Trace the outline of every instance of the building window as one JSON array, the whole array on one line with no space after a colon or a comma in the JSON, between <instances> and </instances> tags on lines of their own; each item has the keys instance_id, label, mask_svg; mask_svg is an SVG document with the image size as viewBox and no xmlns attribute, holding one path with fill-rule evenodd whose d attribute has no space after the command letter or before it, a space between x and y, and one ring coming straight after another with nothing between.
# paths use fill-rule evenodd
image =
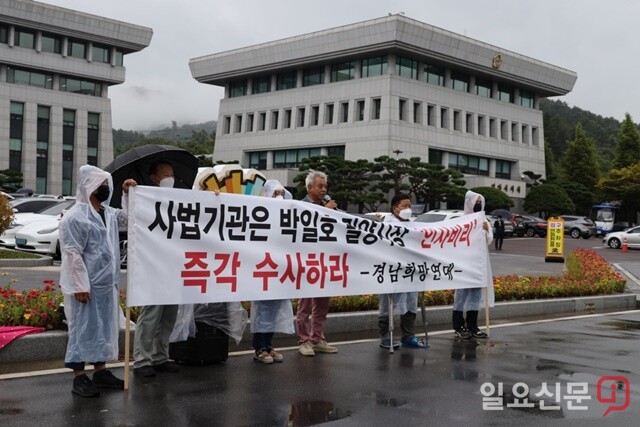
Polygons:
<instances>
[{"instance_id":1,"label":"building window","mask_svg":"<svg viewBox=\"0 0 640 427\"><path fill-rule=\"evenodd\" d=\"M532 127L532 145L537 146L539 145L539 131L537 127Z\"/></svg>"},{"instance_id":2,"label":"building window","mask_svg":"<svg viewBox=\"0 0 640 427\"><path fill-rule=\"evenodd\" d=\"M35 33L31 31L25 30L27 29L16 28L14 34L14 46L17 46L30 49L35 49Z\"/></svg>"},{"instance_id":3,"label":"building window","mask_svg":"<svg viewBox=\"0 0 640 427\"><path fill-rule=\"evenodd\" d=\"M407 110L406 112L407 104L407 100L405 99L399 99L398 110L398 116L399 120L403 121L406 120Z\"/></svg>"},{"instance_id":4,"label":"building window","mask_svg":"<svg viewBox=\"0 0 640 427\"><path fill-rule=\"evenodd\" d=\"M356 100L356 102L355 121L362 121L364 120L364 116L365 102L364 100Z\"/></svg>"},{"instance_id":5,"label":"building window","mask_svg":"<svg viewBox=\"0 0 640 427\"><path fill-rule=\"evenodd\" d=\"M229 96L230 98L242 96L245 96L247 92L247 81L245 80L238 80L240 81L236 81L230 82L229 87Z\"/></svg>"},{"instance_id":6,"label":"building window","mask_svg":"<svg viewBox=\"0 0 640 427\"><path fill-rule=\"evenodd\" d=\"M272 110L271 114L271 118L270 129L273 130L277 130L278 128L279 115L279 111L277 110Z\"/></svg>"},{"instance_id":7,"label":"building window","mask_svg":"<svg viewBox=\"0 0 640 427\"><path fill-rule=\"evenodd\" d=\"M303 87L321 84L325 83L324 82L324 67L316 67L312 68L308 68L303 70Z\"/></svg>"},{"instance_id":8,"label":"building window","mask_svg":"<svg viewBox=\"0 0 640 427\"><path fill-rule=\"evenodd\" d=\"M534 106L534 94L531 92L525 90L521 90L520 93L520 101L519 101L521 106L529 108L533 108Z\"/></svg>"},{"instance_id":9,"label":"building window","mask_svg":"<svg viewBox=\"0 0 640 427\"><path fill-rule=\"evenodd\" d=\"M304 148L300 149L278 150L273 152L273 168L296 168L300 166L301 161L308 158L321 156L321 148Z\"/></svg>"},{"instance_id":10,"label":"building window","mask_svg":"<svg viewBox=\"0 0 640 427\"><path fill-rule=\"evenodd\" d=\"M496 169L495 176L496 178L511 179L511 162L500 160L496 160Z\"/></svg>"},{"instance_id":11,"label":"building window","mask_svg":"<svg viewBox=\"0 0 640 427\"><path fill-rule=\"evenodd\" d=\"M261 112L259 113L258 124L258 131L264 131L266 127L266 112Z\"/></svg>"},{"instance_id":12,"label":"building window","mask_svg":"<svg viewBox=\"0 0 640 427\"><path fill-rule=\"evenodd\" d=\"M111 62L110 47L94 44L92 48L92 60L96 62L106 63L108 64Z\"/></svg>"},{"instance_id":13,"label":"building window","mask_svg":"<svg viewBox=\"0 0 640 427\"><path fill-rule=\"evenodd\" d=\"M493 138L497 138L497 119L495 118L490 118L489 122L490 130L490 137Z\"/></svg>"},{"instance_id":14,"label":"building window","mask_svg":"<svg viewBox=\"0 0 640 427\"><path fill-rule=\"evenodd\" d=\"M367 77L378 76L383 75L387 73L387 56L385 56L370 58L366 58L361 61L361 77Z\"/></svg>"},{"instance_id":15,"label":"building window","mask_svg":"<svg viewBox=\"0 0 640 427\"><path fill-rule=\"evenodd\" d=\"M339 64L335 64L331 66L331 82L336 82L350 80L355 78L355 61L352 61Z\"/></svg>"},{"instance_id":16,"label":"building window","mask_svg":"<svg viewBox=\"0 0 640 427\"><path fill-rule=\"evenodd\" d=\"M316 105L311 107L310 127L311 126L317 126L319 123L319 106Z\"/></svg>"},{"instance_id":17,"label":"building window","mask_svg":"<svg viewBox=\"0 0 640 427\"><path fill-rule=\"evenodd\" d=\"M372 100L371 113L371 119L374 120L379 120L381 115L381 98L373 98Z\"/></svg>"},{"instance_id":18,"label":"building window","mask_svg":"<svg viewBox=\"0 0 640 427\"><path fill-rule=\"evenodd\" d=\"M461 120L462 112L458 110L454 110L453 115L453 127L454 131L461 131L462 129L462 124Z\"/></svg>"},{"instance_id":19,"label":"building window","mask_svg":"<svg viewBox=\"0 0 640 427\"><path fill-rule=\"evenodd\" d=\"M529 126L527 125L523 125L521 126L522 142L525 144L529 145L530 143Z\"/></svg>"},{"instance_id":20,"label":"building window","mask_svg":"<svg viewBox=\"0 0 640 427\"><path fill-rule=\"evenodd\" d=\"M436 85L440 86L444 86L444 69L434 65L428 64L424 64L423 71L423 78L425 82Z\"/></svg>"},{"instance_id":21,"label":"building window","mask_svg":"<svg viewBox=\"0 0 640 427\"><path fill-rule=\"evenodd\" d=\"M291 126L292 110L290 109L285 109L283 112L283 129L289 129Z\"/></svg>"},{"instance_id":22,"label":"building window","mask_svg":"<svg viewBox=\"0 0 640 427\"><path fill-rule=\"evenodd\" d=\"M9 169L21 172L22 152L24 129L24 103L16 102L10 102L10 132L9 139L10 137L9 146Z\"/></svg>"},{"instance_id":23,"label":"building window","mask_svg":"<svg viewBox=\"0 0 640 427\"><path fill-rule=\"evenodd\" d=\"M519 129L518 123L511 123L511 141L517 142L519 141L518 134L518 127Z\"/></svg>"},{"instance_id":24,"label":"building window","mask_svg":"<svg viewBox=\"0 0 640 427\"><path fill-rule=\"evenodd\" d=\"M246 128L245 131L248 132L253 132L254 120L254 114L252 113L248 113L250 114L247 114Z\"/></svg>"},{"instance_id":25,"label":"building window","mask_svg":"<svg viewBox=\"0 0 640 427\"><path fill-rule=\"evenodd\" d=\"M42 194L47 194L48 159L48 146L50 135L50 107L44 106L38 106L37 113L37 139L36 162L36 192Z\"/></svg>"},{"instance_id":26,"label":"building window","mask_svg":"<svg viewBox=\"0 0 640 427\"><path fill-rule=\"evenodd\" d=\"M296 126L299 127L304 127L305 123L305 117L306 111L305 107L298 107L296 115Z\"/></svg>"},{"instance_id":27,"label":"building window","mask_svg":"<svg viewBox=\"0 0 640 427\"><path fill-rule=\"evenodd\" d=\"M478 118L478 134L482 136L486 136L486 117L481 115L479 115Z\"/></svg>"},{"instance_id":28,"label":"building window","mask_svg":"<svg viewBox=\"0 0 640 427\"><path fill-rule=\"evenodd\" d=\"M483 97L490 98L492 97L492 83L489 81L480 79L476 79L476 84L475 91L476 89L476 94Z\"/></svg>"},{"instance_id":29,"label":"building window","mask_svg":"<svg viewBox=\"0 0 640 427\"><path fill-rule=\"evenodd\" d=\"M452 153L449 153L449 168L458 170L463 173L487 176L489 175L489 162L487 158L480 157L476 156Z\"/></svg>"},{"instance_id":30,"label":"building window","mask_svg":"<svg viewBox=\"0 0 640 427\"><path fill-rule=\"evenodd\" d=\"M501 101L510 103L513 102L513 88L510 86L502 84L498 84L498 99Z\"/></svg>"},{"instance_id":31,"label":"building window","mask_svg":"<svg viewBox=\"0 0 640 427\"><path fill-rule=\"evenodd\" d=\"M86 43L79 41L70 39L68 42L68 46L67 55L76 58L86 59Z\"/></svg>"},{"instance_id":32,"label":"building window","mask_svg":"<svg viewBox=\"0 0 640 427\"><path fill-rule=\"evenodd\" d=\"M427 125L430 126L436 126L436 109L435 105L428 105L427 108Z\"/></svg>"},{"instance_id":33,"label":"building window","mask_svg":"<svg viewBox=\"0 0 640 427\"><path fill-rule=\"evenodd\" d=\"M442 165L443 161L444 152L441 150L433 149L429 149L428 152L428 163L433 164Z\"/></svg>"},{"instance_id":34,"label":"building window","mask_svg":"<svg viewBox=\"0 0 640 427\"><path fill-rule=\"evenodd\" d=\"M124 52L120 50L116 49L115 54L115 65L118 66L123 66L123 62Z\"/></svg>"},{"instance_id":35,"label":"building window","mask_svg":"<svg viewBox=\"0 0 640 427\"><path fill-rule=\"evenodd\" d=\"M277 74L276 83L276 90L282 90L293 89L296 87L297 75L297 71L286 72Z\"/></svg>"},{"instance_id":36,"label":"building window","mask_svg":"<svg viewBox=\"0 0 640 427\"><path fill-rule=\"evenodd\" d=\"M63 160L62 181L62 191L63 195L68 195L73 194L73 184L72 180L73 174L73 160L75 135L76 113L74 110L63 109L63 151L62 156Z\"/></svg>"},{"instance_id":37,"label":"building window","mask_svg":"<svg viewBox=\"0 0 640 427\"><path fill-rule=\"evenodd\" d=\"M225 116L223 119L223 134L225 135L230 133L231 131L231 117L229 116Z\"/></svg>"},{"instance_id":38,"label":"building window","mask_svg":"<svg viewBox=\"0 0 640 427\"><path fill-rule=\"evenodd\" d=\"M440 110L441 117L440 118L440 127L444 129L449 129L449 112L448 108L442 107Z\"/></svg>"},{"instance_id":39,"label":"building window","mask_svg":"<svg viewBox=\"0 0 640 427\"><path fill-rule=\"evenodd\" d=\"M501 120L500 123L500 139L507 140L508 140L508 124L506 120Z\"/></svg>"},{"instance_id":40,"label":"building window","mask_svg":"<svg viewBox=\"0 0 640 427\"><path fill-rule=\"evenodd\" d=\"M418 102L414 102L413 105L413 122L419 124L423 123L422 122L422 103Z\"/></svg>"},{"instance_id":41,"label":"building window","mask_svg":"<svg viewBox=\"0 0 640 427\"><path fill-rule=\"evenodd\" d=\"M466 113L466 124L465 129L467 133L474 133L474 125L473 114L471 113Z\"/></svg>"},{"instance_id":42,"label":"building window","mask_svg":"<svg viewBox=\"0 0 640 427\"><path fill-rule=\"evenodd\" d=\"M334 103L330 103L325 105L325 118L324 120L325 124L332 124L333 122L334 108Z\"/></svg>"},{"instance_id":43,"label":"building window","mask_svg":"<svg viewBox=\"0 0 640 427\"><path fill-rule=\"evenodd\" d=\"M252 80L252 93L254 94L265 93L271 91L271 76L263 76L257 77Z\"/></svg>"},{"instance_id":44,"label":"building window","mask_svg":"<svg viewBox=\"0 0 640 427\"><path fill-rule=\"evenodd\" d=\"M74 93L99 97L101 96L102 88L101 83L94 82L85 80L81 80L60 76L60 90L62 91Z\"/></svg>"},{"instance_id":45,"label":"building window","mask_svg":"<svg viewBox=\"0 0 640 427\"><path fill-rule=\"evenodd\" d=\"M396 66L396 71L399 76L413 79L417 79L418 75L418 62L414 60L406 58L401 57L397 57Z\"/></svg>"},{"instance_id":46,"label":"building window","mask_svg":"<svg viewBox=\"0 0 640 427\"><path fill-rule=\"evenodd\" d=\"M41 37L41 49L43 52L47 52L51 53L60 54L62 53L62 41L61 37L55 35L43 33Z\"/></svg>"},{"instance_id":47,"label":"building window","mask_svg":"<svg viewBox=\"0 0 640 427\"><path fill-rule=\"evenodd\" d=\"M265 170L267 167L267 151L261 151L257 152L253 152L249 153L249 168L260 170Z\"/></svg>"},{"instance_id":48,"label":"building window","mask_svg":"<svg viewBox=\"0 0 640 427\"><path fill-rule=\"evenodd\" d=\"M46 74L27 70L17 69L11 67L7 67L7 82L17 84L32 86L49 89L52 89L53 85L53 74Z\"/></svg>"},{"instance_id":49,"label":"building window","mask_svg":"<svg viewBox=\"0 0 640 427\"><path fill-rule=\"evenodd\" d=\"M0 24L0 43L8 44L8 26L3 24Z\"/></svg>"},{"instance_id":50,"label":"building window","mask_svg":"<svg viewBox=\"0 0 640 427\"><path fill-rule=\"evenodd\" d=\"M327 155L330 156L334 156L339 157L344 159L345 155L345 147L346 146L343 145L339 146L333 146L327 147Z\"/></svg>"},{"instance_id":51,"label":"building window","mask_svg":"<svg viewBox=\"0 0 640 427\"><path fill-rule=\"evenodd\" d=\"M88 126L87 149L87 163L91 165L98 166L98 155L99 133L99 127L100 115L97 113L88 113Z\"/></svg>"},{"instance_id":52,"label":"building window","mask_svg":"<svg viewBox=\"0 0 640 427\"><path fill-rule=\"evenodd\" d=\"M234 125L235 123L234 129L234 133L241 133L242 131L242 114L237 114L239 115L235 115L235 116Z\"/></svg>"},{"instance_id":53,"label":"building window","mask_svg":"<svg viewBox=\"0 0 640 427\"><path fill-rule=\"evenodd\" d=\"M346 123L348 122L349 112L349 102L341 102L340 105L340 123Z\"/></svg>"},{"instance_id":54,"label":"building window","mask_svg":"<svg viewBox=\"0 0 640 427\"><path fill-rule=\"evenodd\" d=\"M469 80L469 76L463 73L459 72L451 72L451 88L458 91L464 92L468 92Z\"/></svg>"}]
</instances>

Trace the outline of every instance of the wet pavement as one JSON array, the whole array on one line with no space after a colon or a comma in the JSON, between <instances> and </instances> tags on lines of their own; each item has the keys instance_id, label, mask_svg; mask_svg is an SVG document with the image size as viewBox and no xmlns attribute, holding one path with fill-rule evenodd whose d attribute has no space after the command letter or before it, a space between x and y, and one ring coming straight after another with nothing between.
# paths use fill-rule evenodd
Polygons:
<instances>
[{"instance_id":1,"label":"wet pavement","mask_svg":"<svg viewBox=\"0 0 640 427\"><path fill-rule=\"evenodd\" d=\"M208 366L182 366L180 374L160 374L153 379L132 378L130 391L104 391L100 397L88 399L71 395L71 372L0 380L0 422L1 426L64 425L162 425L261 426L311 425L329 422L336 426L367 425L562 425L636 425L640 411L640 310L567 319L552 319L492 327L490 340L456 340L449 331L431 334L429 350L400 349L393 354L379 348L375 339L339 344L339 354L304 358L292 350L285 351L283 364L265 365L254 362L249 354L231 356L225 364ZM488 395L492 389L503 390L503 401L493 410L483 410L483 392ZM516 398L531 407L512 407ZM121 377L124 368L118 367L112 370ZM613 409L603 417L608 407ZM548 396L541 400L544 391Z\"/></svg>"}]
</instances>

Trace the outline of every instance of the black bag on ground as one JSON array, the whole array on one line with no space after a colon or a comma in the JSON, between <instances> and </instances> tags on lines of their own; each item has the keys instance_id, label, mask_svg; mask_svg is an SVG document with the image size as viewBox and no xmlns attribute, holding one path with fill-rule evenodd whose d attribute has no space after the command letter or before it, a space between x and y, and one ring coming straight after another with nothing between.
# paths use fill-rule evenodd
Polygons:
<instances>
[{"instance_id":1,"label":"black bag on ground","mask_svg":"<svg viewBox=\"0 0 640 427\"><path fill-rule=\"evenodd\" d=\"M228 357L228 347L229 339L227 334L209 323L214 323L219 324L220 320L227 322L226 304L208 304L203 307L199 307L195 309L196 314L200 314L204 311L210 313L215 313L215 322L212 317L204 318L200 315L195 316L196 333L195 337L189 337L186 341L170 343L169 350L169 355L171 359L181 363L202 365L225 362Z\"/></svg>"}]
</instances>

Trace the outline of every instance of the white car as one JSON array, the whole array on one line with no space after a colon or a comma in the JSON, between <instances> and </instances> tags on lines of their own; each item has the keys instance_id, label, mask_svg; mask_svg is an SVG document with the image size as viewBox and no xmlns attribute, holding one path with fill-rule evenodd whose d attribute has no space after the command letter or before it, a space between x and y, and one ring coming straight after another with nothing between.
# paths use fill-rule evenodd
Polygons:
<instances>
[{"instance_id":1,"label":"white car","mask_svg":"<svg viewBox=\"0 0 640 427\"><path fill-rule=\"evenodd\" d=\"M603 244L615 249L621 248L626 237L627 245L630 248L640 248L640 226L636 226L623 231L611 232L606 235L603 239Z\"/></svg>"},{"instance_id":2,"label":"white car","mask_svg":"<svg viewBox=\"0 0 640 427\"><path fill-rule=\"evenodd\" d=\"M0 245L12 248L16 246L15 238L17 232L27 225L38 221L49 220L53 217L59 217L63 210L68 209L75 203L75 200L66 200L62 201L56 200L55 203L41 210L37 213L25 212L19 212L15 213L13 222L9 228L4 233L0 235Z\"/></svg>"},{"instance_id":3,"label":"white car","mask_svg":"<svg viewBox=\"0 0 640 427\"><path fill-rule=\"evenodd\" d=\"M15 237L16 249L23 251L34 252L52 256L56 259L60 258L59 236L58 227L59 227L60 215L52 217L50 215L48 219L30 223L24 226L16 233Z\"/></svg>"}]
</instances>

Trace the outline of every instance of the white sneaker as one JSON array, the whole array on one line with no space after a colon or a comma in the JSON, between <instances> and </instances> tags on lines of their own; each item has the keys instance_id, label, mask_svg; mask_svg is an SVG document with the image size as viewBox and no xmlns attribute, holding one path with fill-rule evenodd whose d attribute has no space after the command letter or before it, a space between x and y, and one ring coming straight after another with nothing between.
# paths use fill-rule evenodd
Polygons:
<instances>
[{"instance_id":1,"label":"white sneaker","mask_svg":"<svg viewBox=\"0 0 640 427\"><path fill-rule=\"evenodd\" d=\"M263 351L258 354L259 353L254 353L253 359L259 362L266 364L272 364L274 361L271 355L266 351Z\"/></svg>"},{"instance_id":2,"label":"white sneaker","mask_svg":"<svg viewBox=\"0 0 640 427\"><path fill-rule=\"evenodd\" d=\"M338 349L335 347L330 345L324 340L323 340L312 346L313 351L320 353L337 353Z\"/></svg>"},{"instance_id":3,"label":"white sneaker","mask_svg":"<svg viewBox=\"0 0 640 427\"><path fill-rule=\"evenodd\" d=\"M311 343L309 342L305 342L299 346L299 353L304 356L315 356L315 352Z\"/></svg>"},{"instance_id":4,"label":"white sneaker","mask_svg":"<svg viewBox=\"0 0 640 427\"><path fill-rule=\"evenodd\" d=\"M271 350L269 353L269 354L272 358L274 363L281 363L283 360L283 355L275 350L276 349L271 349Z\"/></svg>"}]
</instances>

